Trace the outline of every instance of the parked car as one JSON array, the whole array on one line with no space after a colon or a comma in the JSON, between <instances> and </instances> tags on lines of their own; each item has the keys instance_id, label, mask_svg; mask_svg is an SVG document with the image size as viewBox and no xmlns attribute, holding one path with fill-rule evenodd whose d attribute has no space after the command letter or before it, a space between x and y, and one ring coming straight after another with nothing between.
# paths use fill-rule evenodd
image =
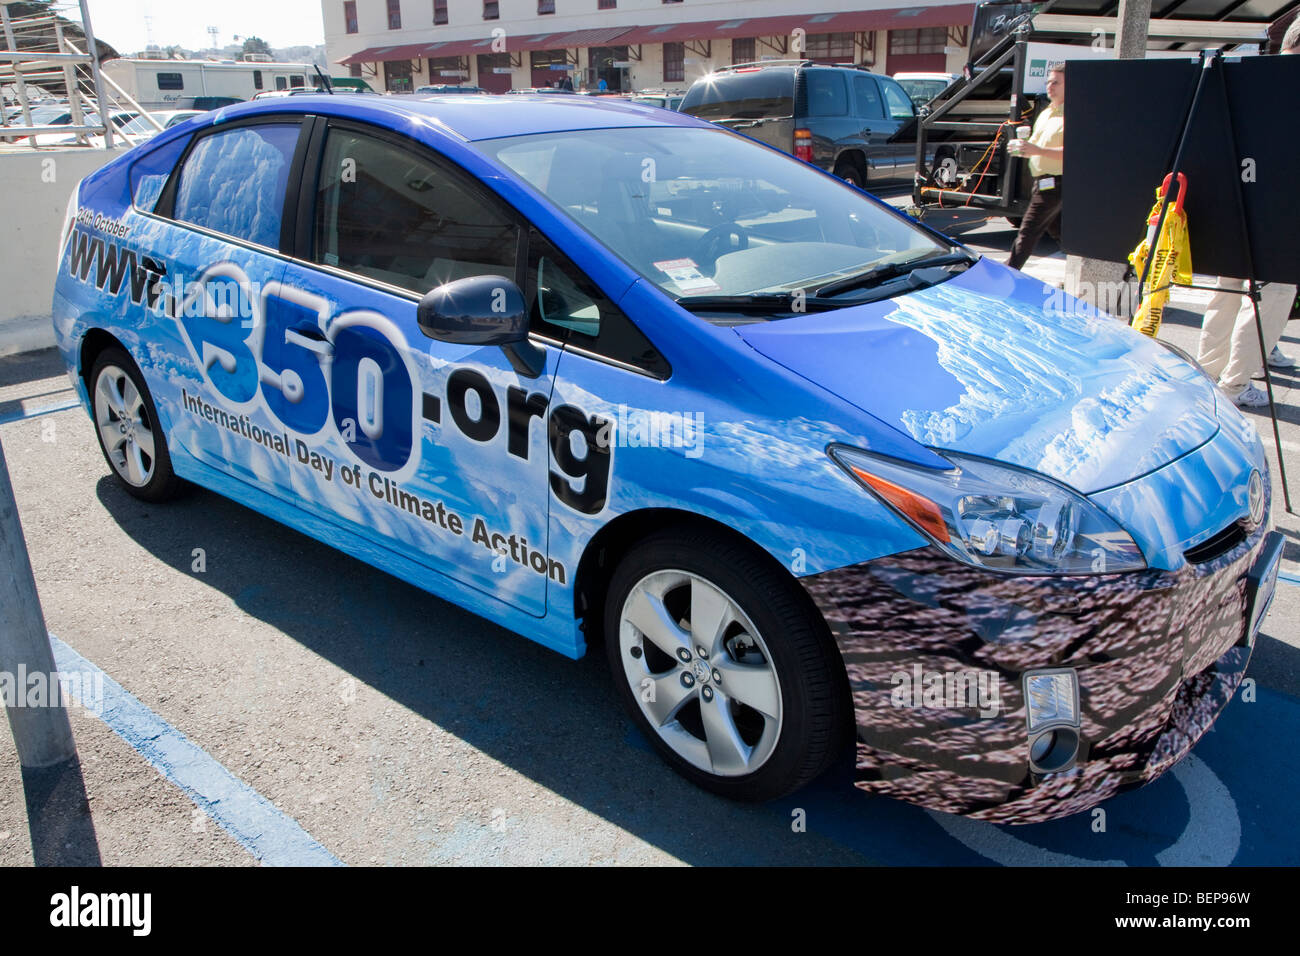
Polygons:
<instances>
[{"instance_id":1,"label":"parked car","mask_svg":"<svg viewBox=\"0 0 1300 956\"><path fill-rule=\"evenodd\" d=\"M905 91L893 80L860 67L823 65L811 61L767 61L726 67L699 79L689 88L678 110L714 122L771 145L826 170L856 186L896 179L910 179L915 171L915 109Z\"/></svg>"},{"instance_id":2,"label":"parked car","mask_svg":"<svg viewBox=\"0 0 1300 956\"><path fill-rule=\"evenodd\" d=\"M1189 751L1239 686L1275 585L1282 538L1270 530L1268 462L1257 431L1192 362L1038 280L981 257L805 162L689 115L619 101L502 96L491 110L467 98L321 97L260 101L189 119L92 173L75 189L61 241L52 310L56 338L117 486L147 503L165 502L191 481L575 659L592 646L608 656L616 691L642 735L683 776L721 795L772 798L809 783L843 754L856 714L858 786L939 809L1006 823L1062 817L1158 776Z\"/></svg>"},{"instance_id":3,"label":"parked car","mask_svg":"<svg viewBox=\"0 0 1300 956\"><path fill-rule=\"evenodd\" d=\"M946 89L958 78L956 74L915 72L917 73L896 73L893 78L903 89L912 101L918 111Z\"/></svg>"},{"instance_id":4,"label":"parked car","mask_svg":"<svg viewBox=\"0 0 1300 956\"><path fill-rule=\"evenodd\" d=\"M32 140L38 146L58 146L78 143L77 134L60 133L44 133L28 136L10 134L4 139L17 143L27 143ZM115 129L122 129L136 120L139 116L138 112L127 110L114 110L109 114ZM60 111L55 119L47 123L39 123L33 113L33 125L42 125L63 126L72 125L72 113ZM96 126L101 122L99 114L88 107L83 114L83 125ZM86 134L87 143L101 142L101 137L94 134Z\"/></svg>"},{"instance_id":5,"label":"parked car","mask_svg":"<svg viewBox=\"0 0 1300 956\"><path fill-rule=\"evenodd\" d=\"M485 94L488 92L477 86L465 85L437 84L439 85L428 85L419 87L415 92L420 95L445 95L468 94Z\"/></svg>"},{"instance_id":6,"label":"parked car","mask_svg":"<svg viewBox=\"0 0 1300 956\"><path fill-rule=\"evenodd\" d=\"M656 91L648 91L632 95L628 98L633 102L641 103L671 110L678 110L685 94Z\"/></svg>"}]
</instances>

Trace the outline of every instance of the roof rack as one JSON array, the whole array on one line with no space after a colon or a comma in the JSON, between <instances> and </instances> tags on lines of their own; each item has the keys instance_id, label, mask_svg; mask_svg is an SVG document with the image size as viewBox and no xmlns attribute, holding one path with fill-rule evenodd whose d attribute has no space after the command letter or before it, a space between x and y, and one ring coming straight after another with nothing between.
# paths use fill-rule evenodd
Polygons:
<instances>
[{"instance_id":1,"label":"roof rack","mask_svg":"<svg viewBox=\"0 0 1300 956\"><path fill-rule=\"evenodd\" d=\"M775 59L732 64L718 67L713 70L714 73L720 73L773 66L784 67L792 66L798 68L821 66L855 69L871 73L870 67L861 64L849 63L823 63L815 60L804 58L806 59Z\"/></svg>"},{"instance_id":2,"label":"roof rack","mask_svg":"<svg viewBox=\"0 0 1300 956\"><path fill-rule=\"evenodd\" d=\"M732 64L718 67L712 72L719 73L728 72L743 69L748 69L772 66L796 66L815 65L815 61L807 59L779 59L775 60L766 60Z\"/></svg>"}]
</instances>

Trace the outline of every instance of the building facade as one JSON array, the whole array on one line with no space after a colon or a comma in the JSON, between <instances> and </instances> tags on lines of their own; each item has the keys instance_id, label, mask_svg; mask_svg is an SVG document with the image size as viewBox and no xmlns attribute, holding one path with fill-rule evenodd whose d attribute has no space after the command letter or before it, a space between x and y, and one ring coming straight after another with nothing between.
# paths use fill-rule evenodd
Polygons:
<instances>
[{"instance_id":1,"label":"building facade","mask_svg":"<svg viewBox=\"0 0 1300 956\"><path fill-rule=\"evenodd\" d=\"M684 90L696 79L718 67L735 63L794 58L865 65L877 72L959 72L966 61L973 5L940 0L907 7L891 6L889 0L661 0L322 0L328 60L386 92L409 92L426 85L476 85L493 92L559 85L566 79L575 87L613 91Z\"/></svg>"}]
</instances>

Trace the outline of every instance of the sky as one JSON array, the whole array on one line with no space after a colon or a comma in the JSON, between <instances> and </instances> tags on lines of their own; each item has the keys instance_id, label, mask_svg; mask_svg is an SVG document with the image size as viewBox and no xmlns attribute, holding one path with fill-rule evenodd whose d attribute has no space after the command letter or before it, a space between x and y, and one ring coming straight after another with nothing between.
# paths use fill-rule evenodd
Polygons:
<instances>
[{"instance_id":1,"label":"sky","mask_svg":"<svg viewBox=\"0 0 1300 956\"><path fill-rule=\"evenodd\" d=\"M219 29L218 43L222 46L250 36L258 36L274 47L320 44L324 42L321 0L220 0L214 3L203 0L89 0L90 17L95 34L124 55L142 50L150 40L161 46L176 45L191 49L204 49L212 46L206 28L215 25ZM152 17L151 28L146 26L146 17Z\"/></svg>"}]
</instances>

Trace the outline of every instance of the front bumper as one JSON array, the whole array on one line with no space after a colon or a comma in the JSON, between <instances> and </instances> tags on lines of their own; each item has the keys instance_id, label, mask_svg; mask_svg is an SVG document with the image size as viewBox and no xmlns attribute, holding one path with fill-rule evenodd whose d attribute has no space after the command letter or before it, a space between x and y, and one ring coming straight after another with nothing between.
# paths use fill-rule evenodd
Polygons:
<instances>
[{"instance_id":1,"label":"front bumper","mask_svg":"<svg viewBox=\"0 0 1300 956\"><path fill-rule=\"evenodd\" d=\"M1001 575L958 563L930 547L801 579L828 623L846 664L857 719L857 787L935 809L999 823L1032 823L1082 812L1119 791L1150 782L1183 757L1215 720L1244 677L1254 636L1247 634L1248 574L1270 540L1266 524L1220 555L1175 571L1155 570L1096 576L1030 577ZM1078 677L1081 724L1079 758L1072 768L1052 775L1031 773L1022 676L1027 670L1074 667Z\"/></svg>"}]
</instances>

